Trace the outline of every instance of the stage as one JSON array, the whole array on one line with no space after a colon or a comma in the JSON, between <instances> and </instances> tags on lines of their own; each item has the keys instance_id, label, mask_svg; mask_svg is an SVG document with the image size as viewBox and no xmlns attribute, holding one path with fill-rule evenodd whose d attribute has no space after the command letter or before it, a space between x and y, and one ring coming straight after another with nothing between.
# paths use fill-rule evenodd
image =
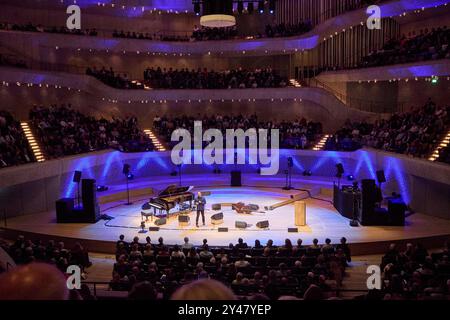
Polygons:
<instances>
[{"instance_id":1,"label":"stage","mask_svg":"<svg viewBox=\"0 0 450 320\"><path fill-rule=\"evenodd\" d=\"M19 234L47 239L60 238L69 244L79 240L91 251L112 253L118 236L123 233L128 241L137 235L142 241L149 235L154 243L161 236L166 244L181 244L185 236L189 237L191 243L200 244L205 237L211 246L226 246L230 243L236 243L239 236L251 246L257 238L264 244L271 238L277 246L282 244L287 237L295 243L299 237L308 245L315 237L322 243L329 237L335 244L343 236L347 238L355 254L381 253L391 241L401 242L419 240L437 246L442 246L444 238L450 234L450 221L416 213L408 217L405 227L351 227L348 220L340 215L331 204L333 179L312 177L294 176L292 180L293 190L283 190L284 176L267 177L244 174L242 187L229 187L229 174L211 174L209 175L187 175L182 178L182 186L194 186L193 192L210 191L211 195L206 197L207 202L205 211L206 225L202 227L201 218L199 229L195 225L196 212L190 212L190 225L180 227L177 216L170 217L165 225L160 226L159 231L148 231L148 227L155 226L150 217L146 224L147 233L139 233L141 221L141 207L144 202L170 184L179 184L179 177L166 176L158 178L133 180L130 184L132 205L125 205L125 184L110 185L109 190L98 194L101 212L113 218L112 220L101 220L94 224L57 224L54 211L11 218L6 221L7 225L2 232L10 238ZM273 210L265 210L264 207L290 199L291 194L305 198L307 209L307 226L295 227L294 216L294 205L290 204ZM212 210L211 205L217 203L236 203L257 204L261 209L250 214L240 214L228 207L223 207L218 211ZM224 217L224 224L216 225L211 224L210 216L223 211ZM257 229L256 222L269 220L269 229ZM235 221L244 221L250 225L245 229L236 229ZM298 233L289 233L287 228L298 227ZM228 228L228 232L218 232L219 228Z\"/></svg>"}]
</instances>

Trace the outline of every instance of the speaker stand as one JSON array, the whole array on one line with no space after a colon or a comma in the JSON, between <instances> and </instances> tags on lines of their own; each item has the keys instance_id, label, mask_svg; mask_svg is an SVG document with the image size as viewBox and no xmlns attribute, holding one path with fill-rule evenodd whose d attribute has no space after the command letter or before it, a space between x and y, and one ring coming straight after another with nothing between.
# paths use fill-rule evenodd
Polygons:
<instances>
[{"instance_id":1,"label":"speaker stand","mask_svg":"<svg viewBox=\"0 0 450 320\"><path fill-rule=\"evenodd\" d=\"M126 181L127 197L127 203L124 205L132 205L132 202L130 202L129 184L128 174L127 176L126 174Z\"/></svg>"},{"instance_id":2,"label":"speaker stand","mask_svg":"<svg viewBox=\"0 0 450 320\"><path fill-rule=\"evenodd\" d=\"M285 187L281 188L284 190L292 190L291 179L291 169L290 166L288 170L286 170L286 183Z\"/></svg>"},{"instance_id":3,"label":"speaker stand","mask_svg":"<svg viewBox=\"0 0 450 320\"><path fill-rule=\"evenodd\" d=\"M80 193L80 182L77 182L77 208L81 208Z\"/></svg>"}]
</instances>

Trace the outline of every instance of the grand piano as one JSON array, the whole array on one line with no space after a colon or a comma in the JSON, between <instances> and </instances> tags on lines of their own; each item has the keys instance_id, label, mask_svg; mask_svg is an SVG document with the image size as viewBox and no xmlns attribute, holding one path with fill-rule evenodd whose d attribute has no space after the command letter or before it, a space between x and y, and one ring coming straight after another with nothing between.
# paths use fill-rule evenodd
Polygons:
<instances>
[{"instance_id":1,"label":"grand piano","mask_svg":"<svg viewBox=\"0 0 450 320\"><path fill-rule=\"evenodd\" d=\"M194 199L194 195L191 191L193 188L193 186L184 187L180 187L176 185L169 185L168 187L159 193L157 197L152 198L142 206L141 215L147 219L154 216L160 218L165 217L169 217L170 210L174 208L178 205L179 207L179 211L183 211L192 208L192 203ZM189 202L189 205L186 203Z\"/></svg>"}]
</instances>

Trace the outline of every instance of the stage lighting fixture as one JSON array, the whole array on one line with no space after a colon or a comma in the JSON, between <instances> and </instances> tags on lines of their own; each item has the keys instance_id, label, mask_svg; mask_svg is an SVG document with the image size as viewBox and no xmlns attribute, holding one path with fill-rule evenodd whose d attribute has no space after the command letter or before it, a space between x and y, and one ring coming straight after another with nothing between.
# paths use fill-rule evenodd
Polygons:
<instances>
[{"instance_id":1,"label":"stage lighting fixture","mask_svg":"<svg viewBox=\"0 0 450 320\"><path fill-rule=\"evenodd\" d=\"M348 175L347 177L348 181L353 181L354 180L354 176L352 175Z\"/></svg>"},{"instance_id":2,"label":"stage lighting fixture","mask_svg":"<svg viewBox=\"0 0 450 320\"><path fill-rule=\"evenodd\" d=\"M97 189L97 192L103 192L108 190L110 188L106 187L108 186L98 185L96 189Z\"/></svg>"},{"instance_id":3,"label":"stage lighting fixture","mask_svg":"<svg viewBox=\"0 0 450 320\"><path fill-rule=\"evenodd\" d=\"M259 1L258 4L258 10L260 14L263 14L265 10L265 8L264 1Z\"/></svg>"},{"instance_id":4,"label":"stage lighting fixture","mask_svg":"<svg viewBox=\"0 0 450 320\"><path fill-rule=\"evenodd\" d=\"M200 2L195 2L194 5L194 11L197 16L200 15L201 8L200 6Z\"/></svg>"},{"instance_id":5,"label":"stage lighting fixture","mask_svg":"<svg viewBox=\"0 0 450 320\"><path fill-rule=\"evenodd\" d=\"M431 81L432 84L434 85L438 83L439 79L438 77L433 77Z\"/></svg>"},{"instance_id":6,"label":"stage lighting fixture","mask_svg":"<svg viewBox=\"0 0 450 320\"><path fill-rule=\"evenodd\" d=\"M243 1L238 1L237 8L238 13L241 14L243 13L244 9L244 5Z\"/></svg>"},{"instance_id":7,"label":"stage lighting fixture","mask_svg":"<svg viewBox=\"0 0 450 320\"><path fill-rule=\"evenodd\" d=\"M129 180L133 180L134 178L134 174L133 173L129 173L127 176L128 181Z\"/></svg>"},{"instance_id":8,"label":"stage lighting fixture","mask_svg":"<svg viewBox=\"0 0 450 320\"><path fill-rule=\"evenodd\" d=\"M310 170L306 170L303 172L303 176L312 176L312 172Z\"/></svg>"},{"instance_id":9,"label":"stage lighting fixture","mask_svg":"<svg viewBox=\"0 0 450 320\"><path fill-rule=\"evenodd\" d=\"M292 168L293 166L293 158L291 157L289 157L287 158L288 168Z\"/></svg>"},{"instance_id":10,"label":"stage lighting fixture","mask_svg":"<svg viewBox=\"0 0 450 320\"><path fill-rule=\"evenodd\" d=\"M249 2L247 6L247 10L248 14L252 14L254 10L254 6L253 2Z\"/></svg>"},{"instance_id":11,"label":"stage lighting fixture","mask_svg":"<svg viewBox=\"0 0 450 320\"><path fill-rule=\"evenodd\" d=\"M276 6L275 0L269 0L269 10L270 14L273 14L275 12Z\"/></svg>"}]
</instances>

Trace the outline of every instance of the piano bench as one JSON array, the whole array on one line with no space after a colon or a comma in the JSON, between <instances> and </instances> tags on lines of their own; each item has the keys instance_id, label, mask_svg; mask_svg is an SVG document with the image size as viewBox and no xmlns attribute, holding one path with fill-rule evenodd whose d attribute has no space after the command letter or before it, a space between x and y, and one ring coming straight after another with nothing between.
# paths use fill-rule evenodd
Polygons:
<instances>
[{"instance_id":1,"label":"piano bench","mask_svg":"<svg viewBox=\"0 0 450 320\"><path fill-rule=\"evenodd\" d=\"M154 217L153 213L150 213L141 211L141 217L144 217L145 216L147 222L148 220L149 215L151 217L151 221L153 221L153 215Z\"/></svg>"}]
</instances>

